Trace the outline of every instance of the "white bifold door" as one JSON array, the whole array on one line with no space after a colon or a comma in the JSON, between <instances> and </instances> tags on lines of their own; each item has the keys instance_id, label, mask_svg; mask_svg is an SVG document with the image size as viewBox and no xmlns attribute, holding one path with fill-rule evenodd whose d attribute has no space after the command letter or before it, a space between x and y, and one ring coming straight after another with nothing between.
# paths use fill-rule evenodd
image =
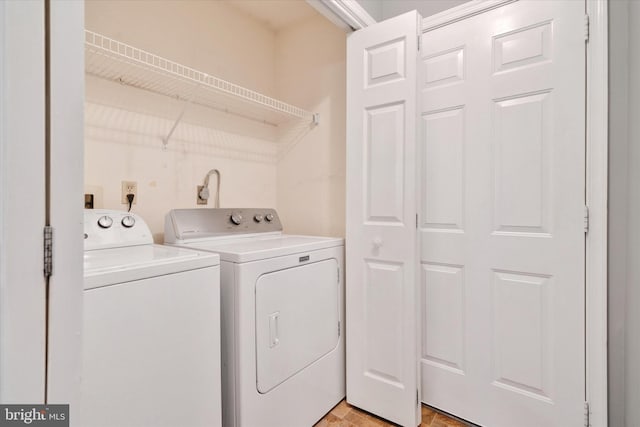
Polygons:
<instances>
[{"instance_id":1,"label":"white bifold door","mask_svg":"<svg viewBox=\"0 0 640 427\"><path fill-rule=\"evenodd\" d=\"M375 411L386 397L367 381L402 387L410 383L396 371L410 376L415 370L412 357L418 357L421 401L485 427L583 426L585 401L585 227L585 5L583 1L521 1L423 32L415 74L402 68L411 66L415 53L401 49L413 47L386 21L355 33L349 40L348 120L347 329L347 399L357 406L388 418L385 411ZM411 129L411 96L399 103L401 80L416 77L416 127ZM414 308L407 302L410 294L419 300L419 316L411 323ZM416 352L405 342L419 332ZM408 39L410 17L403 27ZM404 404L414 403L406 394ZM406 417L399 424L411 425Z\"/></svg>"},{"instance_id":2,"label":"white bifold door","mask_svg":"<svg viewBox=\"0 0 640 427\"><path fill-rule=\"evenodd\" d=\"M347 96L347 160L348 170L347 187L346 280L347 400L352 404L404 426L419 425L418 366L418 289L416 261L416 204L417 68L417 48L420 17L416 12L411 12L353 33L348 39Z\"/></svg>"}]
</instances>

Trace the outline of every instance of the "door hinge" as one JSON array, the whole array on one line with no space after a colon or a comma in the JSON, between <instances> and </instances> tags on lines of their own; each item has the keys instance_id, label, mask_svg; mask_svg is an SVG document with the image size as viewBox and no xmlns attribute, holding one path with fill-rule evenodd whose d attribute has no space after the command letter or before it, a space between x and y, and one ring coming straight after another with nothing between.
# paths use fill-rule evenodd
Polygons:
<instances>
[{"instance_id":1,"label":"door hinge","mask_svg":"<svg viewBox=\"0 0 640 427\"><path fill-rule=\"evenodd\" d=\"M337 283L340 283L340 269L338 266L337 271Z\"/></svg>"},{"instance_id":2,"label":"door hinge","mask_svg":"<svg viewBox=\"0 0 640 427\"><path fill-rule=\"evenodd\" d=\"M588 234L589 228L590 223L589 225L590 220L589 215L589 210L588 206L585 205L584 208L584 232Z\"/></svg>"},{"instance_id":3,"label":"door hinge","mask_svg":"<svg viewBox=\"0 0 640 427\"><path fill-rule=\"evenodd\" d=\"M44 276L48 278L52 275L53 271L53 228L50 226L45 226L44 229Z\"/></svg>"},{"instance_id":4,"label":"door hinge","mask_svg":"<svg viewBox=\"0 0 640 427\"><path fill-rule=\"evenodd\" d=\"M584 401L584 426L586 427L590 427L590 413L589 402Z\"/></svg>"},{"instance_id":5,"label":"door hinge","mask_svg":"<svg viewBox=\"0 0 640 427\"><path fill-rule=\"evenodd\" d=\"M420 228L419 227L419 222L418 215L416 212L416 229Z\"/></svg>"},{"instance_id":6,"label":"door hinge","mask_svg":"<svg viewBox=\"0 0 640 427\"><path fill-rule=\"evenodd\" d=\"M417 50L420 51L421 49L421 34L418 34L417 37Z\"/></svg>"},{"instance_id":7,"label":"door hinge","mask_svg":"<svg viewBox=\"0 0 640 427\"><path fill-rule=\"evenodd\" d=\"M338 337L340 337L341 333L341 323L342 322L338 321Z\"/></svg>"},{"instance_id":8,"label":"door hinge","mask_svg":"<svg viewBox=\"0 0 640 427\"><path fill-rule=\"evenodd\" d=\"M416 389L416 405L420 404L419 403L419 391L420 390Z\"/></svg>"},{"instance_id":9,"label":"door hinge","mask_svg":"<svg viewBox=\"0 0 640 427\"><path fill-rule=\"evenodd\" d=\"M585 14L584 23L584 38L585 42L588 42L589 40L590 25L589 20L589 15L587 14Z\"/></svg>"}]
</instances>

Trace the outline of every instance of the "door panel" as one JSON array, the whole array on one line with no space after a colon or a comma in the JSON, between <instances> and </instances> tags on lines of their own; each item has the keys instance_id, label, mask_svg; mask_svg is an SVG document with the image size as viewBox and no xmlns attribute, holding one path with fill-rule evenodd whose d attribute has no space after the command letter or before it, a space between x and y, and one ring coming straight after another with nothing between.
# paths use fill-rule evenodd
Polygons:
<instances>
[{"instance_id":1,"label":"door panel","mask_svg":"<svg viewBox=\"0 0 640 427\"><path fill-rule=\"evenodd\" d=\"M423 34L420 66L422 131L420 146L421 170L420 251L423 314L422 389L424 402L484 426L510 426L529 427L582 425L584 414L584 234L583 225L585 177L584 2L571 1L520 1Z\"/></svg>"},{"instance_id":2,"label":"door panel","mask_svg":"<svg viewBox=\"0 0 640 427\"><path fill-rule=\"evenodd\" d=\"M388 141L402 141L404 130L403 126L405 121L404 103L395 103L395 104L372 107L367 109L365 115L365 143L364 152L366 173L364 183L366 188L365 193L366 219L368 223L376 222L391 223L402 225L404 209L404 144L393 144Z\"/></svg>"},{"instance_id":3,"label":"door panel","mask_svg":"<svg viewBox=\"0 0 640 427\"><path fill-rule=\"evenodd\" d=\"M494 102L495 138L494 163L494 231L507 233L520 232L540 233L549 234L549 202L550 166L549 127L545 125L550 122L551 95L548 91L505 99Z\"/></svg>"},{"instance_id":4,"label":"door panel","mask_svg":"<svg viewBox=\"0 0 640 427\"><path fill-rule=\"evenodd\" d=\"M422 313L422 320L424 324L422 340L422 358L428 363L458 373L462 374L464 370L464 362L466 358L464 340L465 321L464 314L464 271L461 266L442 265L425 263L422 266L422 296L423 300Z\"/></svg>"},{"instance_id":5,"label":"door panel","mask_svg":"<svg viewBox=\"0 0 640 427\"><path fill-rule=\"evenodd\" d=\"M355 32L348 38L348 121L347 166L350 172L347 184L347 222L346 253L348 268L346 272L347 332L347 400L352 404L404 426L419 425L417 347L419 324L417 314L419 301L415 259L416 241L416 178L415 174L417 34L419 15L412 12Z\"/></svg>"},{"instance_id":6,"label":"door panel","mask_svg":"<svg viewBox=\"0 0 640 427\"><path fill-rule=\"evenodd\" d=\"M455 107L452 109L430 113L423 116L423 126L425 133L422 159L423 181L422 210L422 226L428 228L446 230L463 230L464 200L464 112L462 108Z\"/></svg>"}]
</instances>

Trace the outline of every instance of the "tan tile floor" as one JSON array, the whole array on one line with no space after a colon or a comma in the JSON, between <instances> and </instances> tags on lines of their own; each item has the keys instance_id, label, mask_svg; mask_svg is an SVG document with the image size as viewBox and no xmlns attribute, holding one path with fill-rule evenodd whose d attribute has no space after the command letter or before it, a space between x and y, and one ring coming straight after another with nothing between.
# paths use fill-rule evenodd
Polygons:
<instances>
[{"instance_id":1,"label":"tan tile floor","mask_svg":"<svg viewBox=\"0 0 640 427\"><path fill-rule=\"evenodd\" d=\"M396 425L366 412L360 410L350 405L344 400L337 405L321 420L313 427L394 427ZM465 427L469 425L455 420L435 411L422 404L422 422L419 427Z\"/></svg>"}]
</instances>

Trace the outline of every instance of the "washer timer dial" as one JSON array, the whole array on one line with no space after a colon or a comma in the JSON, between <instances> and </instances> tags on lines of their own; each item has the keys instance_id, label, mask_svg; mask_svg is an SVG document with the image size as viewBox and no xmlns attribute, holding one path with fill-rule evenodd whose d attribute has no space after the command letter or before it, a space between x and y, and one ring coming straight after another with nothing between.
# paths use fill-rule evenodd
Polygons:
<instances>
[{"instance_id":1,"label":"washer timer dial","mask_svg":"<svg viewBox=\"0 0 640 427\"><path fill-rule=\"evenodd\" d=\"M133 216L129 215L126 216L121 219L121 224L126 228L130 228L134 226L135 224L135 219Z\"/></svg>"},{"instance_id":2,"label":"washer timer dial","mask_svg":"<svg viewBox=\"0 0 640 427\"><path fill-rule=\"evenodd\" d=\"M113 223L113 219L111 217L104 215L99 218L97 222L100 227L104 229L110 228L111 227Z\"/></svg>"}]
</instances>

